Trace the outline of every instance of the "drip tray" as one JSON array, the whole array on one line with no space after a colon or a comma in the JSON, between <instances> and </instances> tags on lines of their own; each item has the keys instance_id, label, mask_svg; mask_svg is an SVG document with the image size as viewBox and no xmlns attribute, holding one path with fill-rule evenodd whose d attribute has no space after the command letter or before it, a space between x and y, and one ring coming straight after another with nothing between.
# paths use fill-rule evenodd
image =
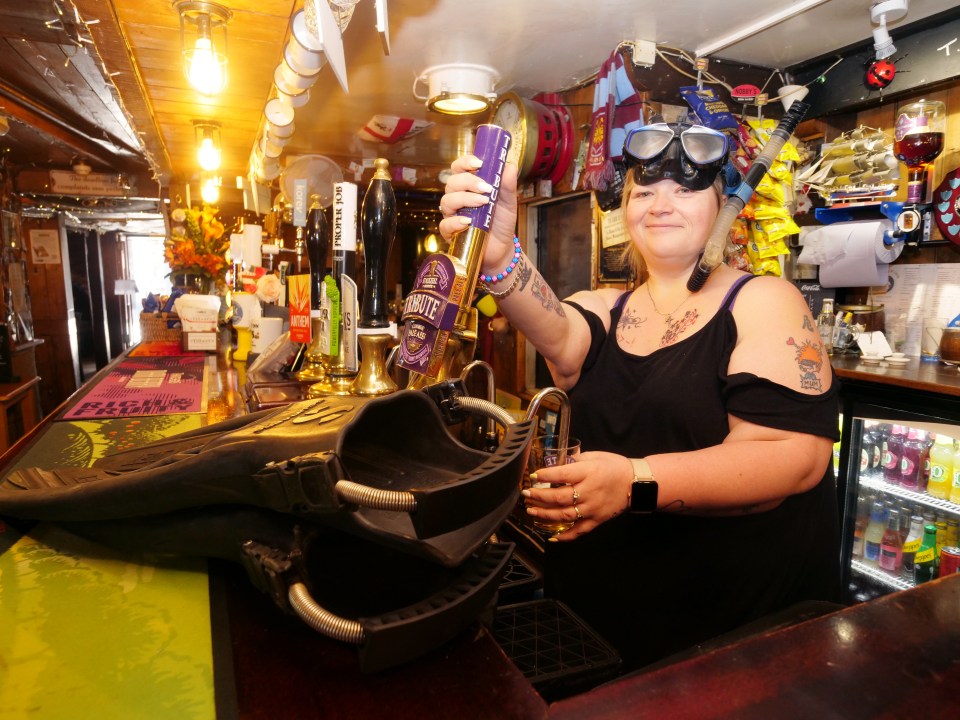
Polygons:
<instances>
[{"instance_id":1,"label":"drip tray","mask_svg":"<svg viewBox=\"0 0 960 720\"><path fill-rule=\"evenodd\" d=\"M542 573L533 566L515 551L511 557L499 589L498 603L506 605L527 600L533 600L542 586Z\"/></svg>"},{"instance_id":2,"label":"drip tray","mask_svg":"<svg viewBox=\"0 0 960 720\"><path fill-rule=\"evenodd\" d=\"M580 693L617 676L620 665L620 658L617 652L571 610L560 601L544 599L498 607L491 631L498 644L539 693L549 702Z\"/></svg>"}]
</instances>

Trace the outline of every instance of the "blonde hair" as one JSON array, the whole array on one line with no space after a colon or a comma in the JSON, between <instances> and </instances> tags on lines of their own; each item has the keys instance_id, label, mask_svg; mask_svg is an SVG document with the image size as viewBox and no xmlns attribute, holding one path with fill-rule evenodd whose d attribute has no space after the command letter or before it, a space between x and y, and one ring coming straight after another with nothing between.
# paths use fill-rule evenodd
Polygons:
<instances>
[{"instance_id":1,"label":"blonde hair","mask_svg":"<svg viewBox=\"0 0 960 720\"><path fill-rule=\"evenodd\" d=\"M633 270L636 284L640 284L646 280L647 273L644 259L631 238L627 243L620 260L625 261ZM637 184L636 175L636 167L632 167L626 175L621 199L621 206L623 221L626 222L626 210L632 190ZM722 174L718 174L710 189L714 190L718 203L718 214L724 200L724 180Z\"/></svg>"}]
</instances>

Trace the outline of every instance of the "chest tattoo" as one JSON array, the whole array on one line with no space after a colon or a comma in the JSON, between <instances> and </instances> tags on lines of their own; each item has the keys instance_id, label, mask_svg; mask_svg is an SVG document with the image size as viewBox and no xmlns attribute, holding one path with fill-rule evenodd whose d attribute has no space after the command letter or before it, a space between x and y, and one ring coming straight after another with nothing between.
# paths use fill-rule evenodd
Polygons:
<instances>
[{"instance_id":1,"label":"chest tattoo","mask_svg":"<svg viewBox=\"0 0 960 720\"><path fill-rule=\"evenodd\" d=\"M660 348L668 345L677 340L684 332L695 324L698 318L698 312L695 308L686 311L682 317L676 320L668 316L666 329L660 341Z\"/></svg>"},{"instance_id":2,"label":"chest tattoo","mask_svg":"<svg viewBox=\"0 0 960 720\"><path fill-rule=\"evenodd\" d=\"M618 341L621 345L632 345L636 336L627 332L635 330L646 322L646 318L642 318L634 310L627 308L623 313L617 324L617 329L616 333Z\"/></svg>"}]
</instances>

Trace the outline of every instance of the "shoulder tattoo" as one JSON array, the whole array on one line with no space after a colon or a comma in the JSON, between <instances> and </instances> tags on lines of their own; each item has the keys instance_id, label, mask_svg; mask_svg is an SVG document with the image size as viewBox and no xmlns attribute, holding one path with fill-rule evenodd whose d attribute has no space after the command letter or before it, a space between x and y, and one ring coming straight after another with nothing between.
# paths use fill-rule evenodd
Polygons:
<instances>
[{"instance_id":1,"label":"shoulder tattoo","mask_svg":"<svg viewBox=\"0 0 960 720\"><path fill-rule=\"evenodd\" d=\"M822 391L822 385L819 374L824 362L823 347L819 340L812 342L808 340L797 341L791 336L786 344L794 348L797 365L800 372L800 383L802 388Z\"/></svg>"}]
</instances>

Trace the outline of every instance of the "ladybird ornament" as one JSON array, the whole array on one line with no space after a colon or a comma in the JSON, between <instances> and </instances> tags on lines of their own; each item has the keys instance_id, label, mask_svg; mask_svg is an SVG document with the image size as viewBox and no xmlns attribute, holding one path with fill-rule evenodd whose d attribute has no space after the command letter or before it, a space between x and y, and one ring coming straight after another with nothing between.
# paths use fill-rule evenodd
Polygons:
<instances>
[{"instance_id":1,"label":"ladybird ornament","mask_svg":"<svg viewBox=\"0 0 960 720\"><path fill-rule=\"evenodd\" d=\"M896 72L896 68L893 62L884 59L882 60L876 60L869 65L866 71L865 78L865 84L872 89L879 90L887 87L894 79Z\"/></svg>"}]
</instances>

